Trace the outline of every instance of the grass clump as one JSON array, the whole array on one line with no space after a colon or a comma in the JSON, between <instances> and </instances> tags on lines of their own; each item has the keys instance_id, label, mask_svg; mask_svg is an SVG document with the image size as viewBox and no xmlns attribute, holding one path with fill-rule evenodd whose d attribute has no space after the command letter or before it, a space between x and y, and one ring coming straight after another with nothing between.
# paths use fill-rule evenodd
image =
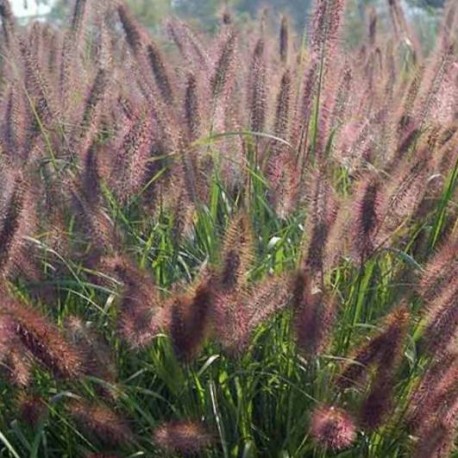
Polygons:
<instances>
[{"instance_id":1,"label":"grass clump","mask_svg":"<svg viewBox=\"0 0 458 458\"><path fill-rule=\"evenodd\" d=\"M2 25L0 171L3 184L0 195L0 328L2 409L0 434L5 456L58 457L166 456L247 457L263 456L444 457L454 455L458 406L457 350L458 326L457 180L458 176L456 5L449 1L435 50L426 57L398 1L389 2L391 24L384 24L370 10L367 39L358 47L347 52L342 41L346 2L317 0L308 35L298 40L285 17L278 24L264 16L257 28L243 28L226 11L215 35L202 35L175 18L165 24L168 37L153 39L121 2L105 2L95 8L91 2L77 0L68 29L40 23L19 28L6 0L0 6Z\"/></svg>"}]
</instances>

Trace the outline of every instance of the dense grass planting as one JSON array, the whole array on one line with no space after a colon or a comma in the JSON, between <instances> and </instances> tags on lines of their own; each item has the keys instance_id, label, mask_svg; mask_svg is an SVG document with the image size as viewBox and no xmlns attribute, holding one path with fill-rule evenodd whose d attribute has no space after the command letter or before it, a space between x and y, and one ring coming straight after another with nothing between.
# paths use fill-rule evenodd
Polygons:
<instances>
[{"instance_id":1,"label":"dense grass planting","mask_svg":"<svg viewBox=\"0 0 458 458\"><path fill-rule=\"evenodd\" d=\"M398 1L389 1L391 24L384 24L373 10L367 14L367 38L352 50L344 44L345 1L318 0L304 37L295 36L287 18L271 18L265 13L254 27L239 26L229 11L223 12L218 31L204 36L176 18L166 23L161 38L152 38L122 3L77 1L66 30L38 22L22 28L16 23L7 0L1 0L0 243L1 457L152 457L157 456L246 457L398 457L435 458L453 456L458 407L458 65L456 1L449 1L434 51L426 56Z\"/></svg>"}]
</instances>

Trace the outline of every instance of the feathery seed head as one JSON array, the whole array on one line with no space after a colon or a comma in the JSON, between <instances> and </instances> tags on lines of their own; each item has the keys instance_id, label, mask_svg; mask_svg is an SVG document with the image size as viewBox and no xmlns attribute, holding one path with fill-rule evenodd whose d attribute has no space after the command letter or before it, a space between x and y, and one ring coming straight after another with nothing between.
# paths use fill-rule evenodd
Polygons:
<instances>
[{"instance_id":1,"label":"feathery seed head","mask_svg":"<svg viewBox=\"0 0 458 458\"><path fill-rule=\"evenodd\" d=\"M314 410L312 414L310 432L312 437L317 444L325 448L335 451L341 450L350 446L356 440L356 427L354 421L348 413L338 407L332 406L323 406Z\"/></svg>"},{"instance_id":2,"label":"feathery seed head","mask_svg":"<svg viewBox=\"0 0 458 458\"><path fill-rule=\"evenodd\" d=\"M91 402L84 400L79 401L75 400L66 405L70 414L88 433L93 434L104 443L115 446L119 446L131 441L133 437L132 433L125 420L110 408L102 404Z\"/></svg>"},{"instance_id":3,"label":"feathery seed head","mask_svg":"<svg viewBox=\"0 0 458 458\"><path fill-rule=\"evenodd\" d=\"M154 440L158 446L166 452L171 453L180 453L188 456L193 455L197 455L202 452L212 444L213 440L212 436L202 423L196 421L184 420L172 421L161 425L156 428L154 432Z\"/></svg>"}]
</instances>

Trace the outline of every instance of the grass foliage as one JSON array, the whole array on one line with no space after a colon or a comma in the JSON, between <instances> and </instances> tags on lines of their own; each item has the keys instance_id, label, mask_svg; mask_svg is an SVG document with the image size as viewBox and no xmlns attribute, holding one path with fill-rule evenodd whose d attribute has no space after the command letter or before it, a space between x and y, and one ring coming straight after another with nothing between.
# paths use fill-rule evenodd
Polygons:
<instances>
[{"instance_id":1,"label":"grass foliage","mask_svg":"<svg viewBox=\"0 0 458 458\"><path fill-rule=\"evenodd\" d=\"M7 0L0 1L2 32L0 158L0 259L1 457L132 457L175 456L230 457L447 457L453 455L458 407L458 226L457 222L458 132L457 3L449 0L435 48L427 57L397 0L389 1L390 24L383 23L374 10L366 10L367 34L360 46L346 52L342 37L346 6L344 0L318 0L304 37L296 37L286 17L275 21L265 13L253 28L239 27L229 11L223 11L217 33L207 36L174 18L164 24L164 37L153 39L122 2L77 0L66 29L39 22L20 28Z\"/></svg>"}]
</instances>

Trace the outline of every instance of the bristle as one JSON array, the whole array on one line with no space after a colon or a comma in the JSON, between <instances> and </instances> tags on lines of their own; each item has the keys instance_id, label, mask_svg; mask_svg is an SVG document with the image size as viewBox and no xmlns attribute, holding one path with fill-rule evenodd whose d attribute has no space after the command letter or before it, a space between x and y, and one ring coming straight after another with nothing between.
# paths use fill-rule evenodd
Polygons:
<instances>
[{"instance_id":1,"label":"bristle","mask_svg":"<svg viewBox=\"0 0 458 458\"><path fill-rule=\"evenodd\" d=\"M326 449L333 451L338 451L349 447L356 439L356 429L355 422L347 412L335 406L323 406L313 410L311 421L310 433L316 444Z\"/></svg>"},{"instance_id":2,"label":"bristle","mask_svg":"<svg viewBox=\"0 0 458 458\"><path fill-rule=\"evenodd\" d=\"M277 214L282 218L289 216L295 207L299 194L300 174L297 169L296 158L287 147L279 142L274 141L267 164L266 176L270 186L269 199ZM286 69L281 79L280 88L277 98L276 112L274 126L274 133L276 137L285 140L289 138L290 122L291 80L291 74L289 69Z\"/></svg>"}]
</instances>

